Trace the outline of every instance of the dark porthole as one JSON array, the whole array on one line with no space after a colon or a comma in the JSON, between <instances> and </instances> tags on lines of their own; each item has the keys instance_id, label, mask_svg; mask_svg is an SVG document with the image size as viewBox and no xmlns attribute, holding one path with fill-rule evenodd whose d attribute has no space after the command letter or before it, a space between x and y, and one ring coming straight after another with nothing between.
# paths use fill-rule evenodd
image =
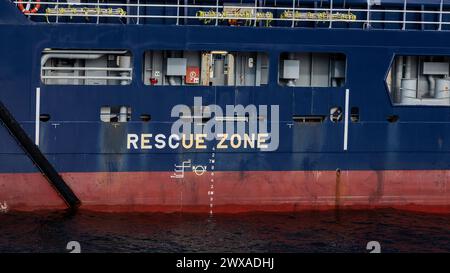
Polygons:
<instances>
[{"instance_id":1,"label":"dark porthole","mask_svg":"<svg viewBox=\"0 0 450 273\"><path fill-rule=\"evenodd\" d=\"M387 117L387 121L390 123L394 123L398 121L399 120L399 116L397 115L390 115Z\"/></svg>"},{"instance_id":2,"label":"dark porthole","mask_svg":"<svg viewBox=\"0 0 450 273\"><path fill-rule=\"evenodd\" d=\"M47 122L50 120L51 116L48 114L41 114L39 118L41 122Z\"/></svg>"},{"instance_id":3,"label":"dark porthole","mask_svg":"<svg viewBox=\"0 0 450 273\"><path fill-rule=\"evenodd\" d=\"M140 120L144 122L149 122L151 120L151 116L147 114L141 114L140 116Z\"/></svg>"},{"instance_id":4,"label":"dark porthole","mask_svg":"<svg viewBox=\"0 0 450 273\"><path fill-rule=\"evenodd\" d=\"M352 107L350 113L350 118L352 122L359 122L360 118L359 112L359 108L357 107Z\"/></svg>"}]
</instances>

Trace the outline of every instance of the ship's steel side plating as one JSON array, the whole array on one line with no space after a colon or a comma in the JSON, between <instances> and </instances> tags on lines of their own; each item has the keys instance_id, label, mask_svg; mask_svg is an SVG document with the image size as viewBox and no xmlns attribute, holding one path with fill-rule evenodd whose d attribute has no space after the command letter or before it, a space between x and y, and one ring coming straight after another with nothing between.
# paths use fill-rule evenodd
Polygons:
<instances>
[{"instance_id":1,"label":"ship's steel side plating","mask_svg":"<svg viewBox=\"0 0 450 273\"><path fill-rule=\"evenodd\" d=\"M391 95L387 78L397 56L450 56L448 32L440 31L360 29L203 26L91 24L48 24L30 22L10 1L0 1L0 24L0 98L30 136L49 160L82 202L82 208L115 211L203 211L208 213L259 210L294 210L332 208L393 207L425 211L450 212L450 107L446 105L399 105ZM201 97L204 105L217 105L225 109L227 105L279 105L279 147L274 151L241 148L218 150L215 142L203 149L127 149L127 134L171 134L171 127L176 118L171 117L171 110L176 105L193 106L195 97ZM196 51L261 52L268 54L268 84L259 86L152 86L144 84L144 55L151 50ZM131 55L132 80L126 84L106 85L43 85L41 78L41 53L48 48L61 50L126 51ZM4 127L0 125L0 202L13 210L28 210L61 208L65 205ZM280 56L286 52L337 53L345 55L346 79L340 86L320 87L292 87L279 84ZM131 114L127 122L101 122L100 115L102 106L130 106ZM337 107L343 111L343 118L335 122L331 121L330 110ZM322 122L299 122L295 117L326 117ZM358 108L358 119L352 119L352 108ZM146 123L140 119L141 115L152 116Z\"/></svg>"}]
</instances>

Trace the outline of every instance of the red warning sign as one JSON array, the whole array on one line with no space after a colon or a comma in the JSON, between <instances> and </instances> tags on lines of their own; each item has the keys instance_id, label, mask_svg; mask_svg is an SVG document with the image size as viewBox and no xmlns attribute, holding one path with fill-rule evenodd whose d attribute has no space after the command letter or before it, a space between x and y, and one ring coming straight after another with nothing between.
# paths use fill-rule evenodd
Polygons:
<instances>
[{"instance_id":1,"label":"red warning sign","mask_svg":"<svg viewBox=\"0 0 450 273\"><path fill-rule=\"evenodd\" d=\"M186 74L185 82L188 84L198 84L199 82L199 76L200 70L199 72L199 67L187 67Z\"/></svg>"}]
</instances>

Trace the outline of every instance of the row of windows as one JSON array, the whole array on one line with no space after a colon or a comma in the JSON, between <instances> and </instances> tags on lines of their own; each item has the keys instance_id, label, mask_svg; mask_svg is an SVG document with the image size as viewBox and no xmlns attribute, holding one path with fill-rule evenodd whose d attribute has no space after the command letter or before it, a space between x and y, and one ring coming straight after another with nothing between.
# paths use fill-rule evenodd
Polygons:
<instances>
[{"instance_id":1,"label":"row of windows","mask_svg":"<svg viewBox=\"0 0 450 273\"><path fill-rule=\"evenodd\" d=\"M209 51L152 50L144 53L142 78L144 85L155 86L260 86L267 85L269 81L269 54L261 52ZM47 85L129 85L133 79L133 60L130 51L69 50L57 50L47 49L43 51L41 62L41 81ZM295 53L281 53L279 61L278 82L281 86L294 87L340 87L345 84L346 74L346 56L339 53L325 53L297 52Z\"/></svg>"},{"instance_id":2,"label":"row of windows","mask_svg":"<svg viewBox=\"0 0 450 273\"><path fill-rule=\"evenodd\" d=\"M145 52L143 60L142 80L145 85L152 86L263 86L269 83L269 54L261 52L206 51L153 50ZM133 79L133 59L129 51L69 50L57 50L47 49L43 51L41 62L41 79L44 84L51 85L129 85ZM406 56L398 55L394 59L386 79L389 93L394 104L403 105L417 105L450 106L450 56ZM346 58L345 54L335 53L292 52L280 54L278 66L278 85L289 87L343 87L346 80Z\"/></svg>"}]
</instances>

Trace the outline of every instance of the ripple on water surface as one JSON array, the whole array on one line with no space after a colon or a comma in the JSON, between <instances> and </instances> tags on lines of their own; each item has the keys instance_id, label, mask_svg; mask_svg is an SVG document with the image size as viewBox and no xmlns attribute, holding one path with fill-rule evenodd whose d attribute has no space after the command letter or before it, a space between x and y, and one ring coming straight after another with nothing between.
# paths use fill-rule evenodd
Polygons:
<instances>
[{"instance_id":1,"label":"ripple on water surface","mask_svg":"<svg viewBox=\"0 0 450 273\"><path fill-rule=\"evenodd\" d=\"M367 252L366 245L368 241L379 241L383 252L450 252L450 215L441 215L414 213L392 210L375 210L373 211L343 211L338 215L334 212L316 212L269 214L263 213L206 216L198 214L121 214L97 213L82 211L75 215L69 215L62 213L12 213L0 215L0 252L66 252L66 246L69 241L79 241L83 252Z\"/></svg>"}]
</instances>

